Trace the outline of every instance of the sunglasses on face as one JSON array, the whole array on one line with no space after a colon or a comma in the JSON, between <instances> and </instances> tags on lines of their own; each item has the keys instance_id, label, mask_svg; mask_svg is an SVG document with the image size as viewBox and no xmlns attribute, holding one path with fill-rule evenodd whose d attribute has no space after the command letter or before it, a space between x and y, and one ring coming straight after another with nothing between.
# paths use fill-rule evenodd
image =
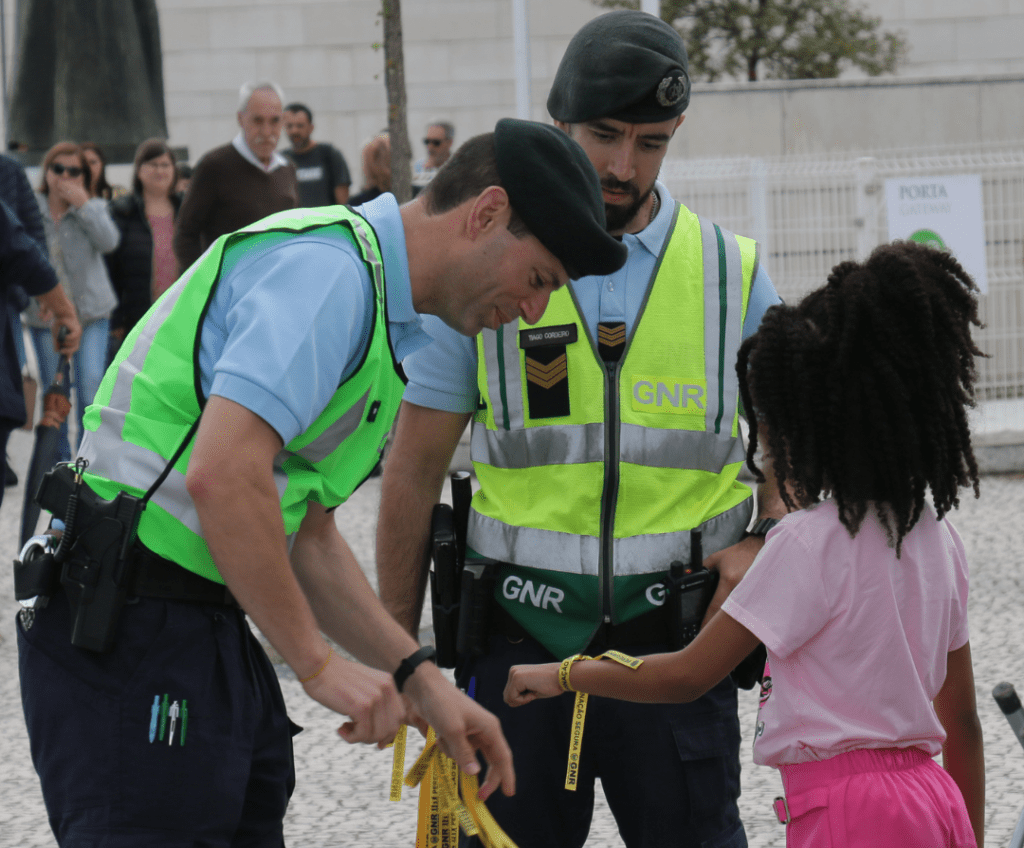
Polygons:
<instances>
[{"instance_id":1,"label":"sunglasses on face","mask_svg":"<svg viewBox=\"0 0 1024 848\"><path fill-rule=\"evenodd\" d=\"M63 176L66 172L69 177L74 178L81 176L83 172L82 167L72 166L68 166L58 163L52 163L50 166L50 170L58 176Z\"/></svg>"},{"instance_id":2,"label":"sunglasses on face","mask_svg":"<svg viewBox=\"0 0 1024 848\"><path fill-rule=\"evenodd\" d=\"M423 143L428 146L440 146L444 141L441 139L424 138Z\"/></svg>"}]
</instances>

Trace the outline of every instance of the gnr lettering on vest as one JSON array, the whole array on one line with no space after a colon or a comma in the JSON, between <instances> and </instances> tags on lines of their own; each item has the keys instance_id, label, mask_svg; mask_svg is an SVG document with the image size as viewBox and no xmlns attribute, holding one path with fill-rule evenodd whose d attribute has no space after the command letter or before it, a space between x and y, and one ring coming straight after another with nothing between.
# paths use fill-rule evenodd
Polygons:
<instances>
[{"instance_id":1,"label":"gnr lettering on vest","mask_svg":"<svg viewBox=\"0 0 1024 848\"><path fill-rule=\"evenodd\" d=\"M535 607L545 609L552 608L561 615L560 603L564 598L564 592L558 588L544 584L534 584L532 580L528 579L524 581L516 575L509 575L502 584L502 592L505 598L522 603L530 602Z\"/></svg>"},{"instance_id":2,"label":"gnr lettering on vest","mask_svg":"<svg viewBox=\"0 0 1024 848\"><path fill-rule=\"evenodd\" d=\"M659 411L658 408L667 406L674 410L683 411L691 407L700 411L704 411L704 387L694 384L671 383L644 379L634 379L632 392L634 401L634 408L643 407L656 407L652 411Z\"/></svg>"}]
</instances>

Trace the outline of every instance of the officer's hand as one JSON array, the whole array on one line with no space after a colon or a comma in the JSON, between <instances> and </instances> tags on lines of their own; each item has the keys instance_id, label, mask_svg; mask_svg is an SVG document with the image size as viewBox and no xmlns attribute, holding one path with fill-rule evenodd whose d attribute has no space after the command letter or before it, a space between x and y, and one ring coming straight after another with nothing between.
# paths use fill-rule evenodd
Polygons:
<instances>
[{"instance_id":1,"label":"officer's hand","mask_svg":"<svg viewBox=\"0 0 1024 848\"><path fill-rule=\"evenodd\" d=\"M739 542L705 558L704 564L707 569L718 569L720 576L717 588L702 622L702 627L707 625L713 615L717 612L733 589L738 585L764 544L765 538L757 536L748 536Z\"/></svg>"},{"instance_id":2,"label":"officer's hand","mask_svg":"<svg viewBox=\"0 0 1024 848\"><path fill-rule=\"evenodd\" d=\"M302 685L308 695L328 708L352 718L338 729L339 735L348 742L378 743L391 741L404 717L405 708L390 675L344 659L332 654L323 670L312 679Z\"/></svg>"},{"instance_id":3,"label":"officer's hand","mask_svg":"<svg viewBox=\"0 0 1024 848\"><path fill-rule=\"evenodd\" d=\"M504 694L504 701L512 707L521 706L539 698L545 698L561 695L563 691L558 681L559 663L547 663L546 664L516 665L511 668Z\"/></svg>"},{"instance_id":4,"label":"officer's hand","mask_svg":"<svg viewBox=\"0 0 1024 848\"><path fill-rule=\"evenodd\" d=\"M505 795L512 796L515 792L515 778L511 750L503 735L498 718L453 686L433 665L421 664L405 685L402 693L407 695L417 714L434 729L439 747L468 774L479 774L480 766L475 753L478 748L488 765L485 779L478 792L478 798L484 801L500 786Z\"/></svg>"}]
</instances>

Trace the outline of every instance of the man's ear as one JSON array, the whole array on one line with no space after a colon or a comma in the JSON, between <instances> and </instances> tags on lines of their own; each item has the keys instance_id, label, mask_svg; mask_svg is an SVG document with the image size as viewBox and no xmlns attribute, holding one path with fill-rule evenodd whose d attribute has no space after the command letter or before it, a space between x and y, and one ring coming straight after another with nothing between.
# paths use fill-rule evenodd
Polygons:
<instances>
[{"instance_id":1,"label":"man's ear","mask_svg":"<svg viewBox=\"0 0 1024 848\"><path fill-rule=\"evenodd\" d=\"M236 115L236 119L239 126L239 127L243 127L242 120L242 112L237 112Z\"/></svg>"},{"instance_id":2,"label":"man's ear","mask_svg":"<svg viewBox=\"0 0 1024 848\"><path fill-rule=\"evenodd\" d=\"M498 228L507 226L511 216L511 207L507 193L503 187L497 186L490 186L482 191L470 205L467 223L467 234L473 239L480 235L489 234Z\"/></svg>"},{"instance_id":3,"label":"man's ear","mask_svg":"<svg viewBox=\"0 0 1024 848\"><path fill-rule=\"evenodd\" d=\"M571 129L571 125L567 123L561 121L555 120L553 125L571 137L572 136Z\"/></svg>"}]
</instances>

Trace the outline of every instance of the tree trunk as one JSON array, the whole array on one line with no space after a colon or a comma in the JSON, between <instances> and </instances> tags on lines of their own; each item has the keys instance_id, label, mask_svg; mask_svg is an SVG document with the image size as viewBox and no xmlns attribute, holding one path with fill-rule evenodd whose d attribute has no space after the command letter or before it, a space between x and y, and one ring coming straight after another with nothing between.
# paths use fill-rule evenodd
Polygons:
<instances>
[{"instance_id":1,"label":"tree trunk","mask_svg":"<svg viewBox=\"0 0 1024 848\"><path fill-rule=\"evenodd\" d=\"M407 102L405 82L400 0L382 0L382 11L384 35L385 77L388 107L388 127L390 140L392 177L391 190L400 204L411 199L411 155L407 125Z\"/></svg>"}]
</instances>

